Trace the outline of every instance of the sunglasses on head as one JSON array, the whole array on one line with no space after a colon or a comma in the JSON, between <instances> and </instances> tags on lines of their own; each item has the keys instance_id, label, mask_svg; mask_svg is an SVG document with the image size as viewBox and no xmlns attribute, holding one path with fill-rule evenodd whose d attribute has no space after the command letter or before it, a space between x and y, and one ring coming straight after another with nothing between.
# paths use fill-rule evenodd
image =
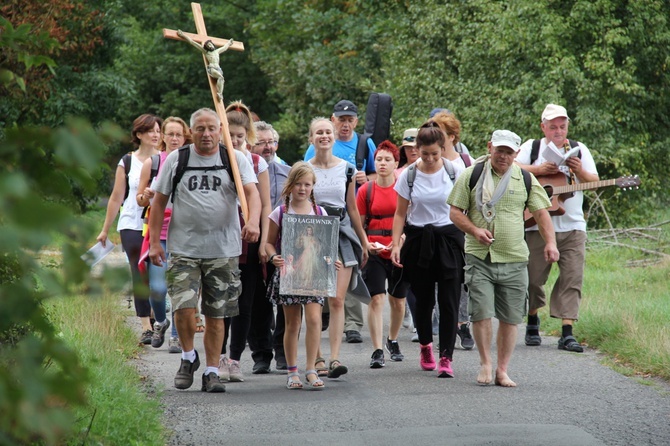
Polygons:
<instances>
[{"instance_id":1,"label":"sunglasses on head","mask_svg":"<svg viewBox=\"0 0 670 446\"><path fill-rule=\"evenodd\" d=\"M408 136L402 139L404 140L402 141L407 142L413 142L417 139L416 138L415 136Z\"/></svg>"}]
</instances>

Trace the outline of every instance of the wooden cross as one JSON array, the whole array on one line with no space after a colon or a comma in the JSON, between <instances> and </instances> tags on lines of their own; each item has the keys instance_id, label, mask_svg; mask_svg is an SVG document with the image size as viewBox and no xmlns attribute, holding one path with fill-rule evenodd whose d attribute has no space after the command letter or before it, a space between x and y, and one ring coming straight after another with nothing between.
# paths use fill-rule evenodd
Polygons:
<instances>
[{"instance_id":1,"label":"wooden cross","mask_svg":"<svg viewBox=\"0 0 670 446\"><path fill-rule=\"evenodd\" d=\"M239 201L245 220L248 221L249 215L248 207L237 163L235 153L229 131L229 126L223 102L218 99L216 81L217 80L207 74L207 76L216 110L222 125L222 134L223 140L228 152L235 184ZM200 5L199 3L191 3L197 34L185 33L194 41L201 44L210 39L218 49L229 42L228 40L209 36L208 37ZM178 36L176 30L167 29L163 29L163 37L176 40L184 40ZM244 51L244 46L242 42L235 41L228 49L239 51ZM208 63L203 53L203 60L206 68Z\"/></svg>"}]
</instances>

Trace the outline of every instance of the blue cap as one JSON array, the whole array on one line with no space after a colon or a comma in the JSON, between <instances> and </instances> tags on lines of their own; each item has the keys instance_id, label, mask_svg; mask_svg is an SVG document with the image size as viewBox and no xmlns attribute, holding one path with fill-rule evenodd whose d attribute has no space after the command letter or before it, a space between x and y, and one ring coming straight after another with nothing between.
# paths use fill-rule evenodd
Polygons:
<instances>
[{"instance_id":1,"label":"blue cap","mask_svg":"<svg viewBox=\"0 0 670 446\"><path fill-rule=\"evenodd\" d=\"M430 113L429 118L432 118L437 114L441 112L451 113L448 109L444 108L434 108Z\"/></svg>"}]
</instances>

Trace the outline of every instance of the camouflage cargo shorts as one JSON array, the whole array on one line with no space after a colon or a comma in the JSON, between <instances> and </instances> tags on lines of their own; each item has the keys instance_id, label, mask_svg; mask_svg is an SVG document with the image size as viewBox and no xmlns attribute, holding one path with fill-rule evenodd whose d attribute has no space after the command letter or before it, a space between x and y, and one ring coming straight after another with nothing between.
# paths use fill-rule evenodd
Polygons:
<instances>
[{"instance_id":1,"label":"camouflage cargo shorts","mask_svg":"<svg viewBox=\"0 0 670 446\"><path fill-rule=\"evenodd\" d=\"M198 308L199 292L202 284L202 294L201 313L208 317L217 318L232 317L239 314L238 299L241 292L241 286L240 271L237 257L229 258L200 259L171 254L167 272L167 283L173 309Z\"/></svg>"}]
</instances>

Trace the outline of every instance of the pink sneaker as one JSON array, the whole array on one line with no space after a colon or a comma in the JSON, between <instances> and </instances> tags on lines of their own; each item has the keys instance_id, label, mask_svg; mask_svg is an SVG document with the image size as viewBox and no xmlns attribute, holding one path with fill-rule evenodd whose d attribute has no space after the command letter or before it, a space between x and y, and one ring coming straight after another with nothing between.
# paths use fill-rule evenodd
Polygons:
<instances>
[{"instance_id":1,"label":"pink sneaker","mask_svg":"<svg viewBox=\"0 0 670 446\"><path fill-rule=\"evenodd\" d=\"M433 371L436 367L436 363L433 354L432 347L432 343L426 345L420 345L420 364L422 369L428 371Z\"/></svg>"},{"instance_id":2,"label":"pink sneaker","mask_svg":"<svg viewBox=\"0 0 670 446\"><path fill-rule=\"evenodd\" d=\"M445 357L441 357L440 360L438 370L438 378L453 378L454 374L452 368L452 361Z\"/></svg>"}]
</instances>

